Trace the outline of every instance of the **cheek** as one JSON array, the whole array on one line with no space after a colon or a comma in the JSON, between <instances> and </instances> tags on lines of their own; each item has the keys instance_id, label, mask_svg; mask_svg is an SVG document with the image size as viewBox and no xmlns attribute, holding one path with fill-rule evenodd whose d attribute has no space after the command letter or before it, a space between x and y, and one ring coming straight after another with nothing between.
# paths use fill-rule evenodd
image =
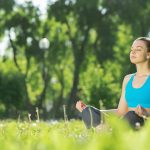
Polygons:
<instances>
[{"instance_id":1,"label":"cheek","mask_svg":"<svg viewBox=\"0 0 150 150\"><path fill-rule=\"evenodd\" d=\"M132 56L133 55L131 51L129 54L129 56Z\"/></svg>"},{"instance_id":2,"label":"cheek","mask_svg":"<svg viewBox=\"0 0 150 150\"><path fill-rule=\"evenodd\" d=\"M145 52L143 55L143 58L147 59L145 58L147 58L147 54Z\"/></svg>"},{"instance_id":3,"label":"cheek","mask_svg":"<svg viewBox=\"0 0 150 150\"><path fill-rule=\"evenodd\" d=\"M140 58L143 60L147 60L147 54L141 54Z\"/></svg>"}]
</instances>

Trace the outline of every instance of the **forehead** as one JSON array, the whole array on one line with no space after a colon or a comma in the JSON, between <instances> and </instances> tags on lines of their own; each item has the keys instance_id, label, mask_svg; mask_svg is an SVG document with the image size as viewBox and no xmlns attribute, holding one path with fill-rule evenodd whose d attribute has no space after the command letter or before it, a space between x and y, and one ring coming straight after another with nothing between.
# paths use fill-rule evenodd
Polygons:
<instances>
[{"instance_id":1,"label":"forehead","mask_svg":"<svg viewBox=\"0 0 150 150\"><path fill-rule=\"evenodd\" d=\"M138 47L147 48L146 43L144 41L140 40L135 40L132 45L132 47Z\"/></svg>"}]
</instances>

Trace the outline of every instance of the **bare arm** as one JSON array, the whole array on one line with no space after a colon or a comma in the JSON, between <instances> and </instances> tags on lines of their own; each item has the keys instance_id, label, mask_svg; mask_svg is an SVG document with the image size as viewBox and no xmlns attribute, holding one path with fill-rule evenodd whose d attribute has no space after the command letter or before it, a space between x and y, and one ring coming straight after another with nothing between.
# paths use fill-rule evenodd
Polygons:
<instances>
[{"instance_id":1,"label":"bare arm","mask_svg":"<svg viewBox=\"0 0 150 150\"><path fill-rule=\"evenodd\" d=\"M101 110L99 111L106 112L113 112L120 116L121 116L128 112L128 108L125 98L125 89L126 85L130 78L130 75L126 75L128 76L125 76L124 81L123 79L122 90L120 100L118 106L118 108L117 109L105 110ZM80 99L76 104L76 107L81 113L82 111L86 106Z\"/></svg>"},{"instance_id":2,"label":"bare arm","mask_svg":"<svg viewBox=\"0 0 150 150\"><path fill-rule=\"evenodd\" d=\"M123 79L122 90L120 100L118 105L117 112L116 110L117 115L121 116L128 112L128 108L125 98L125 89L126 85L128 82L130 78L130 75L126 75L128 76L125 76L124 81Z\"/></svg>"}]
</instances>

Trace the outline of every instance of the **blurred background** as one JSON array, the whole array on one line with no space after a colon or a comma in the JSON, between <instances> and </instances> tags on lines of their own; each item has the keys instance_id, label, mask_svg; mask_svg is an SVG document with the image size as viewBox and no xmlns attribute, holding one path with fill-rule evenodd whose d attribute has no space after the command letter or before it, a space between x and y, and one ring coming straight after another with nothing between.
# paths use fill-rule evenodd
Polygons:
<instances>
[{"instance_id":1,"label":"blurred background","mask_svg":"<svg viewBox=\"0 0 150 150\"><path fill-rule=\"evenodd\" d=\"M130 64L129 55L131 45L134 39L141 36L150 36L150 0L61 0L0 0L0 119L11 118L25 118L29 112L34 115L37 106L43 119L52 119L63 118L63 106L65 106L68 117L71 118L76 117L78 113L75 109L75 104L77 100L81 99L87 104L92 105L98 108L105 109L113 108L117 107L121 91L122 78L127 74L135 71L134 65Z\"/></svg>"}]
</instances>

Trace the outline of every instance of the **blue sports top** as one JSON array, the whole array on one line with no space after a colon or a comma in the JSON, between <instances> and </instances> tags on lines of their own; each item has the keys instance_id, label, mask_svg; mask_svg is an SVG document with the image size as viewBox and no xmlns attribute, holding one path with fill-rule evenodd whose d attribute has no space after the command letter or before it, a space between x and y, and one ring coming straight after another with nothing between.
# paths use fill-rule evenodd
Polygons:
<instances>
[{"instance_id":1,"label":"blue sports top","mask_svg":"<svg viewBox=\"0 0 150 150\"><path fill-rule=\"evenodd\" d=\"M135 74L132 74L131 77L128 82L125 89L125 97L128 107L134 108L138 106L139 105L140 105L144 108L150 108L150 74L147 78L142 86L138 88L134 88L132 84Z\"/></svg>"}]
</instances>

